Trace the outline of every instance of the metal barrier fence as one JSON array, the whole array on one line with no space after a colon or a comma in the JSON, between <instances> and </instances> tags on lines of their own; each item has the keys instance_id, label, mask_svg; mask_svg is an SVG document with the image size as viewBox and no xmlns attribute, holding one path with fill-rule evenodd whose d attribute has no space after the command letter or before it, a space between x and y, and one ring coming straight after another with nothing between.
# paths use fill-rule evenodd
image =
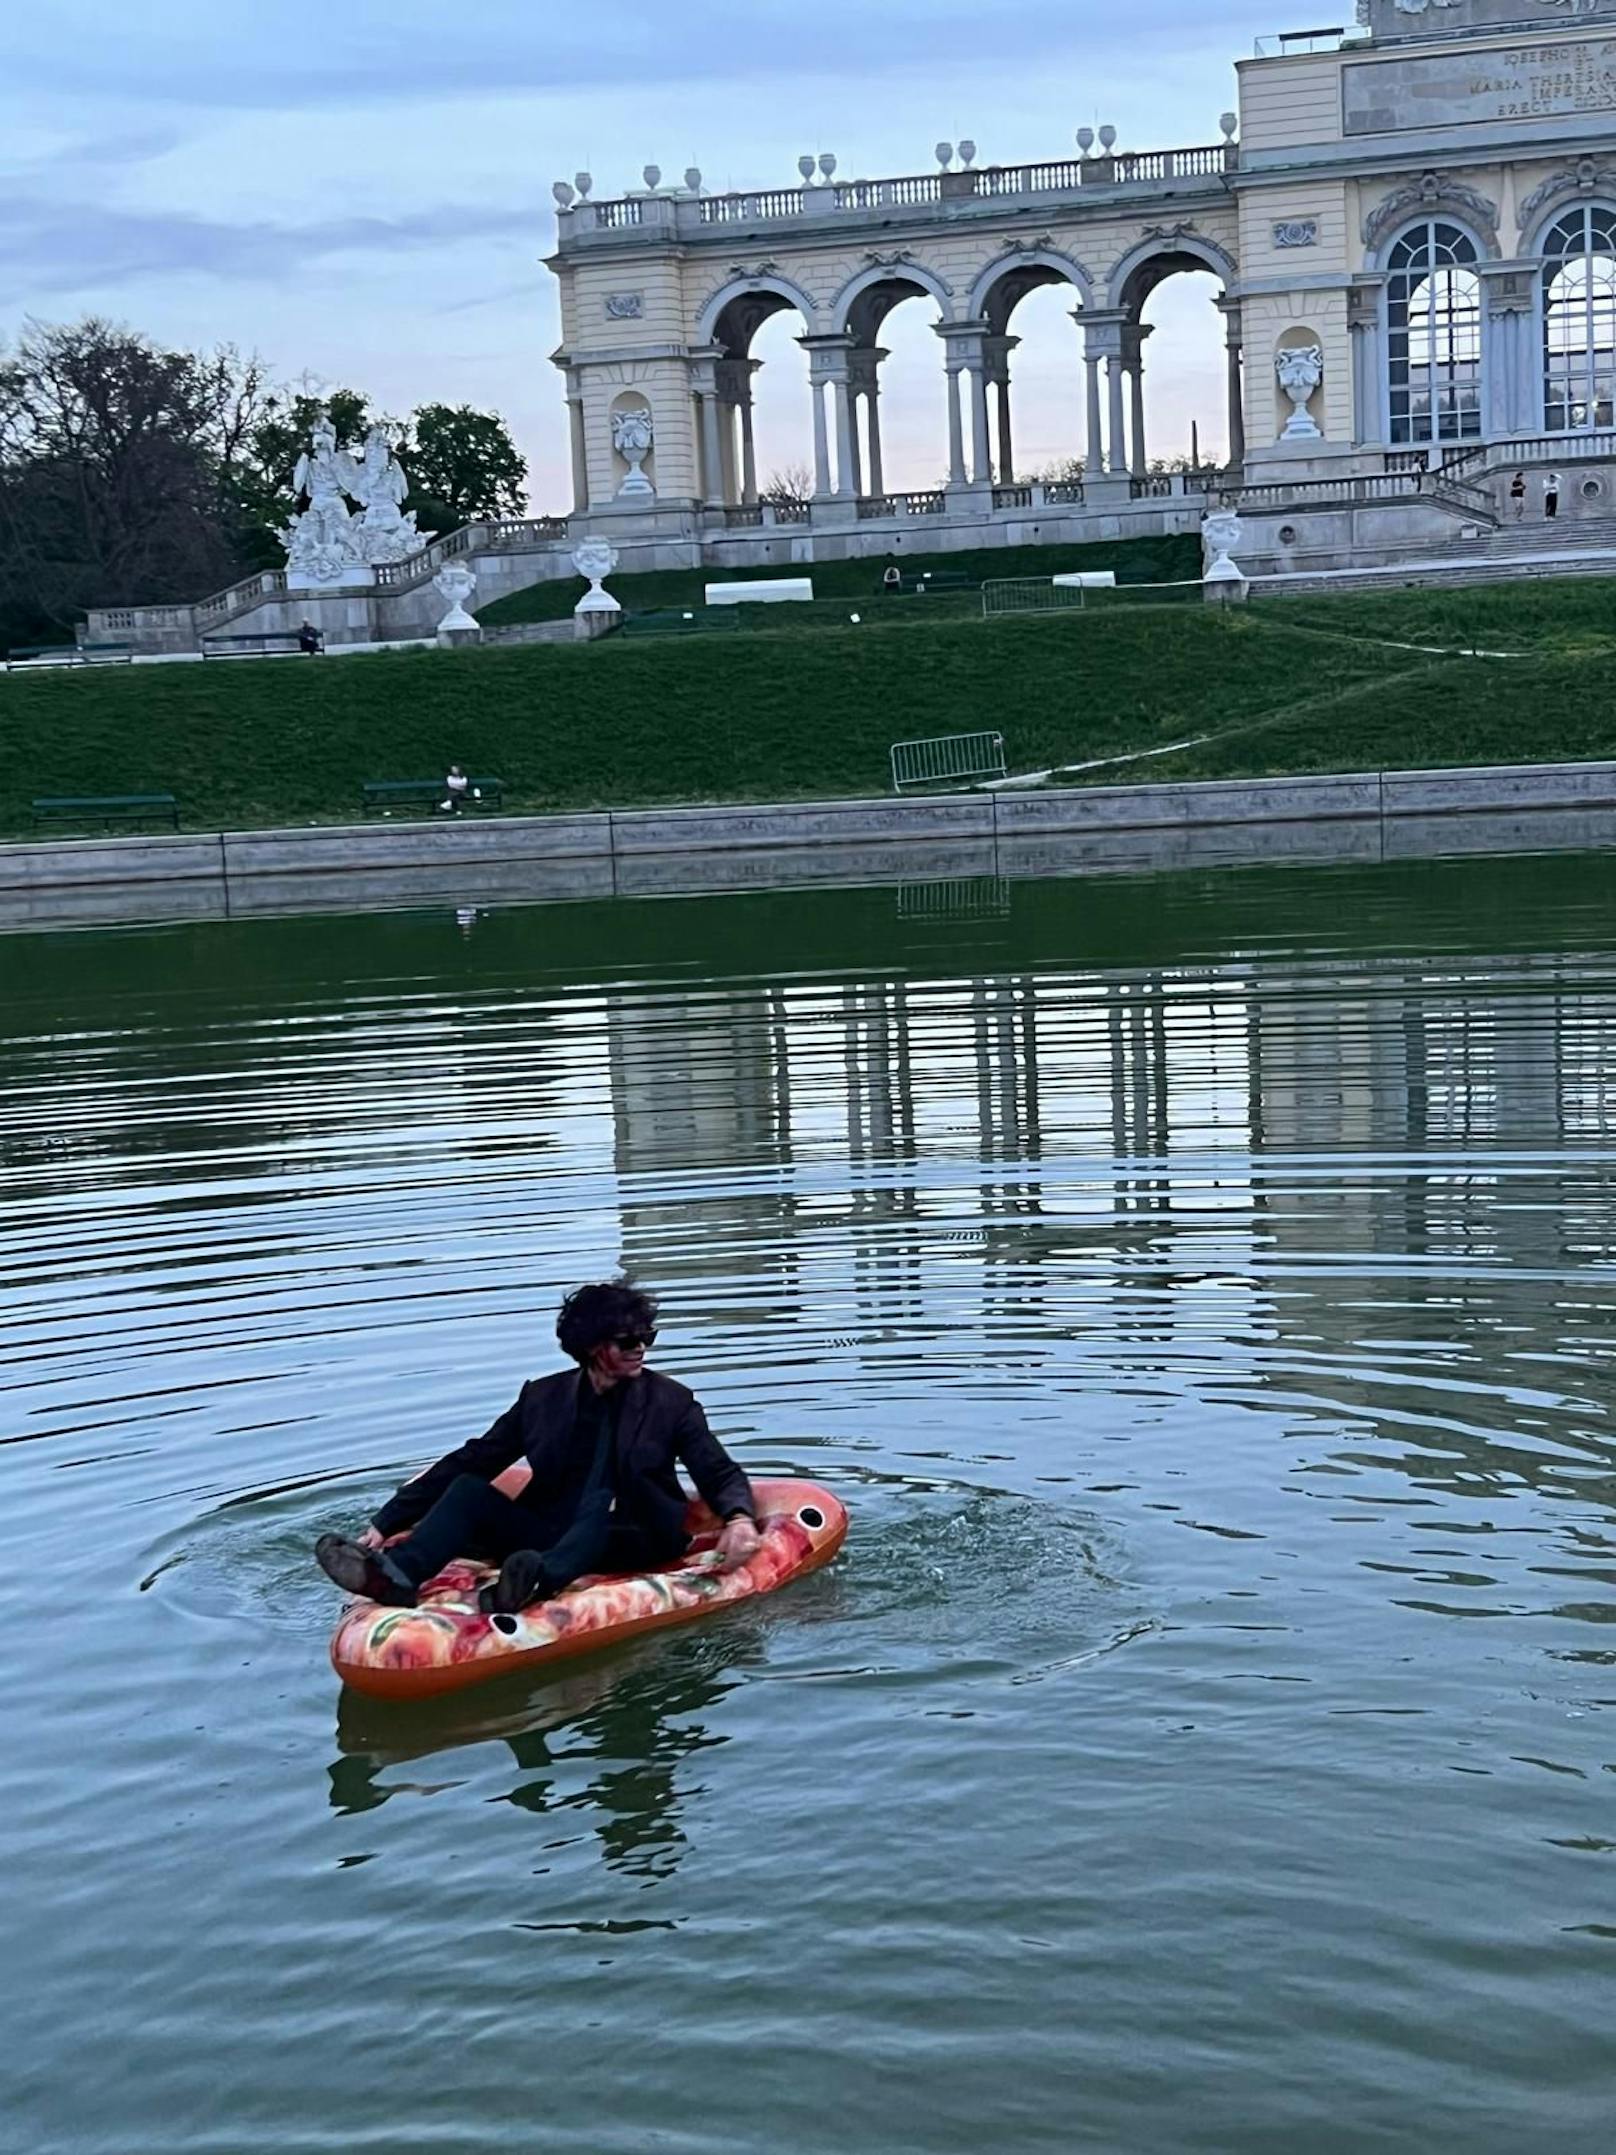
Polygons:
<instances>
[{"instance_id":1,"label":"metal barrier fence","mask_svg":"<svg viewBox=\"0 0 1616 2155\"><path fill-rule=\"evenodd\" d=\"M900 793L905 786L941 783L963 778L1007 775L1003 735L997 732L981 732L904 741L891 746L892 790Z\"/></svg>"},{"instance_id":2,"label":"metal barrier fence","mask_svg":"<svg viewBox=\"0 0 1616 2155\"><path fill-rule=\"evenodd\" d=\"M1110 586L1078 586L1052 583L1049 579L1020 578L987 581L980 587L983 617L1138 604L1202 603L1204 595L1202 579L1146 584L1121 584Z\"/></svg>"},{"instance_id":3,"label":"metal barrier fence","mask_svg":"<svg viewBox=\"0 0 1616 2155\"><path fill-rule=\"evenodd\" d=\"M899 919L962 922L1005 917L1011 912L1010 879L1001 875L983 875L901 884L898 893Z\"/></svg>"}]
</instances>

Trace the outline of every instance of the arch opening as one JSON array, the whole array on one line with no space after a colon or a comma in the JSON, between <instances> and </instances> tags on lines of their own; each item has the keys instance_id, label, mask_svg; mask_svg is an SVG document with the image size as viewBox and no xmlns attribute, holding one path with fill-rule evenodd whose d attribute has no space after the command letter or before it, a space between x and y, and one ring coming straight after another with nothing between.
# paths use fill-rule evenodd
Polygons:
<instances>
[{"instance_id":1,"label":"arch opening","mask_svg":"<svg viewBox=\"0 0 1616 2155\"><path fill-rule=\"evenodd\" d=\"M1082 346L1074 341L1072 316L1084 307L1085 292L1071 271L1052 262L1031 260L1002 269L981 291L979 314L986 327L983 342L983 367L993 443L993 475L1005 487L1030 478L1051 483L1079 481L1091 459L1081 423Z\"/></svg>"},{"instance_id":2,"label":"arch opening","mask_svg":"<svg viewBox=\"0 0 1616 2155\"><path fill-rule=\"evenodd\" d=\"M1209 244L1202 247L1164 246L1138 257L1124 272L1115 298L1123 317L1116 360L1125 384L1128 417L1126 450L1120 459L1113 425L1112 470L1126 470L1136 479L1177 471L1205 471L1240 464L1244 451L1238 303L1228 297L1230 264ZM1150 344L1149 394L1146 390L1145 346Z\"/></svg>"},{"instance_id":3,"label":"arch opening","mask_svg":"<svg viewBox=\"0 0 1616 2155\"><path fill-rule=\"evenodd\" d=\"M837 401L835 491L876 501L888 498L892 492L935 488L941 481L936 439L938 344L934 329L943 307L929 283L897 272L862 282L841 309L844 343L841 355L830 354L828 378Z\"/></svg>"},{"instance_id":4,"label":"arch opening","mask_svg":"<svg viewBox=\"0 0 1616 2155\"><path fill-rule=\"evenodd\" d=\"M813 477L807 458L808 359L800 341L811 329L796 300L779 290L758 289L734 295L721 307L713 324L712 343L720 355L697 378L697 432L701 446L702 498L714 505L754 507L766 499L786 514L806 503Z\"/></svg>"}]
</instances>

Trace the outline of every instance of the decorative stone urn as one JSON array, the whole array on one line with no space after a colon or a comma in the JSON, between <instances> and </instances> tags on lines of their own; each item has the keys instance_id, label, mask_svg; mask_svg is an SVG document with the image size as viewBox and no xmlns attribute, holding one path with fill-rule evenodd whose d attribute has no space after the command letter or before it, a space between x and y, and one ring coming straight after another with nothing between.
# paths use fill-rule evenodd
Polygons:
<instances>
[{"instance_id":1,"label":"decorative stone urn","mask_svg":"<svg viewBox=\"0 0 1616 2155\"><path fill-rule=\"evenodd\" d=\"M613 412L611 418L613 446L629 465L630 470L618 490L619 497L650 498L654 496L654 486L641 468L654 443L654 429L651 409L646 405L625 407Z\"/></svg>"},{"instance_id":2,"label":"decorative stone urn","mask_svg":"<svg viewBox=\"0 0 1616 2155\"><path fill-rule=\"evenodd\" d=\"M1236 513L1230 509L1220 509L1204 517L1202 523L1203 561L1203 583L1245 583L1244 574L1232 557L1242 538L1242 527Z\"/></svg>"},{"instance_id":3,"label":"decorative stone urn","mask_svg":"<svg viewBox=\"0 0 1616 2155\"><path fill-rule=\"evenodd\" d=\"M604 539L590 537L574 549L571 558L576 571L588 581L590 588L574 608L575 615L594 614L616 614L621 611L620 602L602 588L604 578L615 568L618 558L616 550Z\"/></svg>"},{"instance_id":4,"label":"decorative stone urn","mask_svg":"<svg viewBox=\"0 0 1616 2155\"><path fill-rule=\"evenodd\" d=\"M481 641L482 632L479 624L466 608L478 584L475 574L463 563L455 561L442 566L433 579L433 585L448 603L449 610L438 624L436 633L438 642L451 645Z\"/></svg>"},{"instance_id":5,"label":"decorative stone urn","mask_svg":"<svg viewBox=\"0 0 1616 2155\"><path fill-rule=\"evenodd\" d=\"M1280 388L1292 402L1294 408L1280 435L1281 440L1322 439L1321 430L1306 410L1308 400L1321 384L1323 371L1323 351L1317 344L1282 348L1276 356L1276 372Z\"/></svg>"}]
</instances>

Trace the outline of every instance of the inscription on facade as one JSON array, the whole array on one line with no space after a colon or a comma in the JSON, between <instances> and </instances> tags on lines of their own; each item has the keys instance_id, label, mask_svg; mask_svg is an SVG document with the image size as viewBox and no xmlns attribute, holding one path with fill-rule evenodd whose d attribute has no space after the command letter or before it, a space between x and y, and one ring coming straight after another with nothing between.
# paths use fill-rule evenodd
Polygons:
<instances>
[{"instance_id":1,"label":"inscription on facade","mask_svg":"<svg viewBox=\"0 0 1616 2155\"><path fill-rule=\"evenodd\" d=\"M1343 129L1348 136L1551 116L1567 116L1616 110L1616 38L1602 38L1582 44L1532 44L1495 48L1472 56L1455 52L1350 64L1343 68Z\"/></svg>"}]
</instances>

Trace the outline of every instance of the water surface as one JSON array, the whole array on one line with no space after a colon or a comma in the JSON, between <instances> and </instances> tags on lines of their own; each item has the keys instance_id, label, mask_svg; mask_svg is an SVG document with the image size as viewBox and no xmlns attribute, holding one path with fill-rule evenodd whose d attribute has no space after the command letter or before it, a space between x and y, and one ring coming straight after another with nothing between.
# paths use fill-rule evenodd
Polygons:
<instances>
[{"instance_id":1,"label":"water surface","mask_svg":"<svg viewBox=\"0 0 1616 2155\"><path fill-rule=\"evenodd\" d=\"M481 2150L1120 2151L1607 2149L1616 1907L1616 1457L1609 1405L1616 1180L1616 857L1589 856L919 888L35 935L0 943L0 1433L6 1518L8 2146L75 2155L480 2155ZM551 1313L568 1284L624 1264L664 1296L661 1364L692 1382L747 1465L823 1477L854 1515L841 1563L765 1605L430 1711L341 1698L324 1656L335 1598L306 1555L316 1532L361 1518L413 1464L482 1427L552 1355Z\"/></svg>"}]
</instances>

